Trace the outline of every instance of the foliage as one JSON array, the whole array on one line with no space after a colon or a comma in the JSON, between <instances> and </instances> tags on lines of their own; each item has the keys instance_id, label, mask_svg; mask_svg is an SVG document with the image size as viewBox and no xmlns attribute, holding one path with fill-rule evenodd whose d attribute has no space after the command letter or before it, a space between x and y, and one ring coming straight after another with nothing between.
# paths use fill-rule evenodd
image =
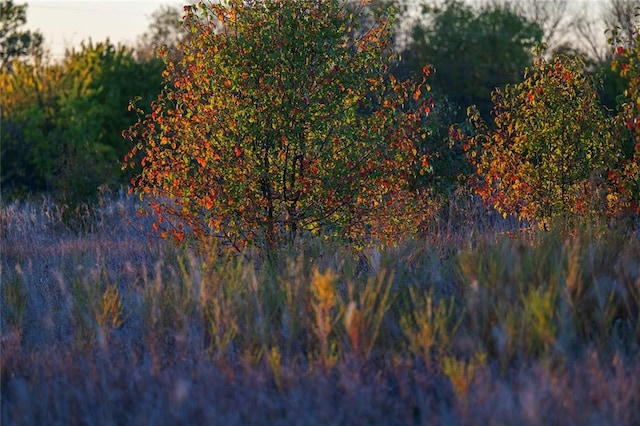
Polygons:
<instances>
[{"instance_id":1,"label":"foliage","mask_svg":"<svg viewBox=\"0 0 640 426\"><path fill-rule=\"evenodd\" d=\"M462 317L461 312L456 312L452 299L449 304L441 300L439 304L434 304L433 290L428 291L426 295L418 295L414 289L409 289L412 305L400 319L400 325L407 341L408 350L416 356L422 359L428 366L432 366L435 360L441 360L450 355L452 350L452 342L461 321L455 319Z\"/></svg>"},{"instance_id":2,"label":"foliage","mask_svg":"<svg viewBox=\"0 0 640 426\"><path fill-rule=\"evenodd\" d=\"M428 160L417 172L413 185L413 189L430 194L431 199L449 195L466 183L466 179L472 171L464 150L464 143L461 137L463 130L469 127L467 123L455 124L460 110L448 97L442 95L428 98L429 113L420 121L419 136L416 140L418 153Z\"/></svg>"},{"instance_id":3,"label":"foliage","mask_svg":"<svg viewBox=\"0 0 640 426\"><path fill-rule=\"evenodd\" d=\"M508 7L520 16L526 17L530 21L536 23L544 32L543 43L548 46L549 50L558 53L568 45L567 39L572 29L574 17L571 8L571 0L548 0L544 1L534 0L505 0L500 3ZM493 0L493 4L497 4L499 0Z\"/></svg>"},{"instance_id":4,"label":"foliage","mask_svg":"<svg viewBox=\"0 0 640 426\"><path fill-rule=\"evenodd\" d=\"M620 333L637 333L640 324L637 320L639 288L632 280L623 279L618 283L602 271L620 268L627 274L629 262L638 255L627 256L628 251L638 244L637 237L614 232L595 238L591 232L580 230L576 236L562 241L559 232L546 232L529 243L516 239L500 239L494 243L481 243L476 247L463 250L458 258L460 272L466 285L465 293L467 312L465 326L470 327L469 333L484 341L481 346L505 368L520 359L524 353L540 357L548 356L550 361L558 357L569 357L577 351L581 351L588 342L606 346L606 341ZM621 242L628 239L631 245Z\"/></svg>"},{"instance_id":5,"label":"foliage","mask_svg":"<svg viewBox=\"0 0 640 426\"><path fill-rule=\"evenodd\" d=\"M23 30L19 28L26 24L26 12L27 4L19 5L15 5L12 0L3 0L0 4L0 70L11 69L13 60L28 57L39 57L42 53L42 46L43 38L41 33L37 32Z\"/></svg>"},{"instance_id":6,"label":"foliage","mask_svg":"<svg viewBox=\"0 0 640 426\"><path fill-rule=\"evenodd\" d=\"M133 61L132 50L107 43L83 44L79 51L68 51L63 61L58 64L48 64L38 60L34 64L16 63L11 71L2 71L0 78L3 129L2 138L2 185L6 195L22 195L29 192L50 191L70 201L80 201L96 193L98 186L125 181L117 164L128 148L121 136L121 130L135 121L135 115L127 112L126 107L130 99L135 96L150 97L159 91L161 79L159 67L154 62L140 63Z\"/></svg>"},{"instance_id":7,"label":"foliage","mask_svg":"<svg viewBox=\"0 0 640 426\"><path fill-rule=\"evenodd\" d=\"M335 365L338 359L333 352L335 351L335 345L330 340L330 335L332 330L338 299L335 287L335 281L336 277L331 270L322 273L315 269L311 281L311 291L313 298L312 305L315 316L315 325L313 329L319 343L319 351L318 358L320 363L323 368L329 368Z\"/></svg>"},{"instance_id":8,"label":"foliage","mask_svg":"<svg viewBox=\"0 0 640 426\"><path fill-rule=\"evenodd\" d=\"M131 182L136 191L150 200L160 234L181 240L191 232L199 239L214 238L240 250L246 243L272 246L304 232L358 238L373 230L366 228L373 221L384 221L385 216L402 225L401 211L408 204L406 189L411 173L427 160L419 157L413 141L416 124L427 112L421 105L408 111L401 108L409 99L420 99L426 87L396 80L389 72L390 54L391 17L382 13L369 28L359 28L361 8L352 13L336 0L321 2L306 0L287 1L267 0L250 4L239 1L185 7L184 24L192 34L181 47L181 62L166 61L165 87L146 116L139 108L140 120L125 133L136 145L125 159L126 166L143 165L142 173ZM398 237L384 226L384 237Z\"/></svg>"},{"instance_id":9,"label":"foliage","mask_svg":"<svg viewBox=\"0 0 640 426\"><path fill-rule=\"evenodd\" d=\"M593 82L583 74L584 67L581 59L559 56L549 62L540 56L535 60L533 66L526 71L524 81L493 93L495 130L489 130L476 114L470 117L475 124L476 135L470 139L469 159L477 169L473 184L483 199L504 215L514 215L523 220L532 220L543 226L558 218L568 220L572 217L582 217L603 212L603 182L616 157L618 148L614 139L614 124L599 102Z\"/></svg>"},{"instance_id":10,"label":"foliage","mask_svg":"<svg viewBox=\"0 0 640 426\"><path fill-rule=\"evenodd\" d=\"M627 87L627 83L624 78L620 76L620 71L614 69L613 64L615 58L608 57L604 62L595 62L592 64L587 63L587 68L594 75L596 79L601 80L602 84L598 89L599 96L604 106L614 112L620 105L622 97Z\"/></svg>"},{"instance_id":11,"label":"foliage","mask_svg":"<svg viewBox=\"0 0 640 426\"><path fill-rule=\"evenodd\" d=\"M609 213L613 215L631 217L640 215L640 27L636 27L633 40L623 40L615 30L612 35L612 42L617 45L615 51L616 56L612 62L612 69L624 79L626 86L623 96L619 118L621 127L625 129L620 136L622 140L621 154L616 168L609 173L610 191L607 197Z\"/></svg>"},{"instance_id":12,"label":"foliage","mask_svg":"<svg viewBox=\"0 0 640 426\"><path fill-rule=\"evenodd\" d=\"M136 56L140 61L149 61L157 58L158 50L164 47L167 51L168 57L172 60L179 61L179 51L178 46L187 34L181 23L181 14L180 9L165 5L154 12L151 16L152 20L147 31L139 37L137 45L135 50Z\"/></svg>"},{"instance_id":13,"label":"foliage","mask_svg":"<svg viewBox=\"0 0 640 426\"><path fill-rule=\"evenodd\" d=\"M427 18L413 27L412 42L402 53L406 68L411 71L419 70L427 63L433 65L436 70L433 79L434 91L444 93L452 101L464 110L469 106L476 105L483 117L488 117L491 107L490 92L496 87L502 87L506 84L521 81L522 70L531 60L531 49L541 42L543 34L539 26L514 13L507 8L495 7L487 7L477 10L460 0L446 0L441 7L425 7L423 15Z\"/></svg>"}]
</instances>

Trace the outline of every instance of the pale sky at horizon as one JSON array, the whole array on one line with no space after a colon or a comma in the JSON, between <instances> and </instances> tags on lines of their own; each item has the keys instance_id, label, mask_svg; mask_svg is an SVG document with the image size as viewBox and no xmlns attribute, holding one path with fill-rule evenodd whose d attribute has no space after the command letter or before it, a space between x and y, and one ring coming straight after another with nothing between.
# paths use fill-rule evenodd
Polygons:
<instances>
[{"instance_id":1,"label":"pale sky at horizon","mask_svg":"<svg viewBox=\"0 0 640 426\"><path fill-rule=\"evenodd\" d=\"M27 28L31 30L38 30L43 34L45 47L49 49L54 60L62 58L66 48L78 47L82 41L88 41L89 37L94 42L101 42L108 38L115 44L122 43L134 46L137 38L147 30L150 23L152 13L164 5L174 6L180 8L185 4L195 2L196 0L60 0L26 0L28 4L27 11ZM601 5L604 0L573 0L581 6L596 9ZM15 4L23 4L25 1L15 0Z\"/></svg>"},{"instance_id":2,"label":"pale sky at horizon","mask_svg":"<svg viewBox=\"0 0 640 426\"><path fill-rule=\"evenodd\" d=\"M27 28L31 30L39 30L44 36L44 45L51 51L53 60L63 58L66 48L78 47L82 41L102 42L108 38L115 44L123 43L133 46L140 35L147 31L153 13L164 5L179 7L190 2L186 0L181 1L171 0L135 0L131 1L119 0L29 0L27 10ZM22 4L21 0L17 0L15 4Z\"/></svg>"}]
</instances>

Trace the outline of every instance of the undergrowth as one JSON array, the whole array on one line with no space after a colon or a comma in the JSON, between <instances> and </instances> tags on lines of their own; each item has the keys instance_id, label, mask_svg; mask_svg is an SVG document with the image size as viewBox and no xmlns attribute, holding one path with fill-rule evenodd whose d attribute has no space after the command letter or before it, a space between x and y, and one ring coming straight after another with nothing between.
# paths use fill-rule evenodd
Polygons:
<instances>
[{"instance_id":1,"label":"undergrowth","mask_svg":"<svg viewBox=\"0 0 640 426\"><path fill-rule=\"evenodd\" d=\"M47 202L2 206L1 379L1 424L467 424L633 424L640 416L640 240L636 234L604 226L578 230L564 237L558 232L517 232L515 225L494 218L469 201L451 200L448 214L435 216L424 237L394 247L357 249L316 239L301 241L265 261L248 252L243 256L226 255L213 244L199 250L180 249L147 236L152 224L135 218L136 202L126 197L113 197L88 210L83 228L70 227L58 207ZM463 217L475 217L473 224L460 221Z\"/></svg>"}]
</instances>

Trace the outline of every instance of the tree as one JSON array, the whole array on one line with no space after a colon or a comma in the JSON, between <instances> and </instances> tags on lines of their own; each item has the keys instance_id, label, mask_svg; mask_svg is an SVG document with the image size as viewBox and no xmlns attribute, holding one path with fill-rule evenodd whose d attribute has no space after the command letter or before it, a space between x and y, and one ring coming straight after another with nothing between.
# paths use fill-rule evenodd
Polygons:
<instances>
[{"instance_id":1,"label":"tree","mask_svg":"<svg viewBox=\"0 0 640 426\"><path fill-rule=\"evenodd\" d=\"M615 168L609 174L608 211L610 215L634 220L640 217L640 74L640 27L635 28L632 39L627 39L624 31L613 30L612 38L615 55L612 64L613 71L619 73L626 83L626 87L621 102L621 109L618 118L621 130L619 138L622 142L621 153Z\"/></svg>"},{"instance_id":2,"label":"tree","mask_svg":"<svg viewBox=\"0 0 640 426\"><path fill-rule=\"evenodd\" d=\"M576 52L580 52L586 57L587 67L590 71L602 76L602 86L600 90L602 101L608 108L615 109L618 105L618 100L626 88L626 81L621 77L619 71L612 70L612 63L615 59L610 45L603 35L607 33L615 32L615 37L619 39L625 38L625 44L634 43L634 29L637 23L637 15L640 11L640 0L607 0L600 5L597 15L593 14L593 10L585 9L578 12L574 19L574 28L576 47Z\"/></svg>"},{"instance_id":3,"label":"tree","mask_svg":"<svg viewBox=\"0 0 640 426\"><path fill-rule=\"evenodd\" d=\"M544 35L542 40L547 47L548 51L553 52L557 50L565 50L569 48L567 37L571 31L571 19L570 0L565 0L486 0L485 4L492 8L500 8L512 11L517 15L525 18L530 22L534 23L542 29Z\"/></svg>"},{"instance_id":4,"label":"tree","mask_svg":"<svg viewBox=\"0 0 640 426\"><path fill-rule=\"evenodd\" d=\"M248 243L267 248L295 238L300 232L358 238L367 231L366 225L384 216L385 208L405 204L406 188L415 163L421 161L414 146L416 122L427 112L421 107L409 110L400 108L409 98L419 99L426 88L397 80L389 73L390 63L391 17L381 14L370 28L358 28L360 8L352 13L338 1L292 0L265 0L250 3L239 1L185 7L184 23L192 35L181 47L182 58L178 64L168 60L164 74L166 86L153 105L150 115L139 109L140 121L124 133L136 144L125 160L127 166L142 164L142 173L132 181L133 189L149 200L160 234L182 240L191 233L198 239L214 238L239 249ZM396 211L388 216L401 223L402 216Z\"/></svg>"},{"instance_id":5,"label":"tree","mask_svg":"<svg viewBox=\"0 0 640 426\"><path fill-rule=\"evenodd\" d=\"M617 29L617 33L630 43L635 43L636 30L638 26L638 16L640 13L640 0L609 0L604 6L603 16L606 27L612 29Z\"/></svg>"},{"instance_id":6,"label":"tree","mask_svg":"<svg viewBox=\"0 0 640 426\"><path fill-rule=\"evenodd\" d=\"M574 218L601 214L604 210L604 184L607 172L613 165L618 152L613 123L599 102L593 82L584 73L584 64L580 59L558 56L550 62L540 57L535 60L533 67L527 70L524 81L493 93L495 130L490 130L474 116L477 133L471 140L469 155L477 171L473 185L484 200L505 215L514 215L523 220L532 220L544 227L559 218L569 225Z\"/></svg>"},{"instance_id":7,"label":"tree","mask_svg":"<svg viewBox=\"0 0 640 426\"><path fill-rule=\"evenodd\" d=\"M3 0L0 4L0 70L9 69L13 60L31 56L32 57L41 55L43 38L40 32L25 31L20 28L26 24L26 11L27 5L15 5L12 0Z\"/></svg>"},{"instance_id":8,"label":"tree","mask_svg":"<svg viewBox=\"0 0 640 426\"><path fill-rule=\"evenodd\" d=\"M168 6L163 6L152 14L152 21L147 32L140 36L138 42L136 49L136 55L139 61L146 61L157 58L158 49L165 48L170 59L174 61L179 61L179 56L178 44L186 37L186 32L182 26L181 21L181 14L179 9Z\"/></svg>"},{"instance_id":9,"label":"tree","mask_svg":"<svg viewBox=\"0 0 640 426\"><path fill-rule=\"evenodd\" d=\"M401 55L412 70L420 69L426 64L434 65L436 71L433 80L434 90L445 94L464 110L471 105L476 105L483 117L488 117L491 109L490 91L505 84L521 81L523 68L531 62L531 49L542 40L542 30L535 24L505 8L484 8L478 11L459 0L446 0L442 7L426 7L424 11L428 19L413 28L413 42Z\"/></svg>"},{"instance_id":10,"label":"tree","mask_svg":"<svg viewBox=\"0 0 640 426\"><path fill-rule=\"evenodd\" d=\"M640 10L640 0L608 0L601 2L599 9L583 8L578 10L573 21L573 26L575 35L573 39L579 49L596 62L602 64L609 63L612 58L611 53L606 39L603 35L610 29L616 28L619 33L623 34L627 40L633 40L633 32L637 22L637 14Z\"/></svg>"},{"instance_id":11,"label":"tree","mask_svg":"<svg viewBox=\"0 0 640 426\"><path fill-rule=\"evenodd\" d=\"M11 71L0 71L0 98L3 107L1 113L3 131L1 153L2 166L1 181L4 194L14 196L24 195L31 192L50 191L70 202L81 201L95 194L99 185L125 183L119 167L120 160L129 148L121 136L121 130L135 122L136 115L126 110L129 100L135 96L145 97L147 101L158 93L162 83L161 70L156 62L140 63L134 61L132 50L107 43L83 44L79 50L67 51L62 63L50 64L37 61L33 64L17 63Z\"/></svg>"}]
</instances>

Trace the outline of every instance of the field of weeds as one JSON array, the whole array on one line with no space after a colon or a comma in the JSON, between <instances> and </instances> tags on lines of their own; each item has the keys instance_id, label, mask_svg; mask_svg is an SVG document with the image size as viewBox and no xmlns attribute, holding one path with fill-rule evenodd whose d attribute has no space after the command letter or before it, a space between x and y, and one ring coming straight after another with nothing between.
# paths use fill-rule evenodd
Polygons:
<instances>
[{"instance_id":1,"label":"field of weeds","mask_svg":"<svg viewBox=\"0 0 640 426\"><path fill-rule=\"evenodd\" d=\"M381 250L357 250L316 240L302 241L266 262L248 252L246 256L221 256L215 245L197 252L147 237L148 222L136 216L136 200L125 196L104 198L98 206L68 215L63 208L47 201L4 205L0 209L1 251L1 421L2 425L145 424L552 424L633 425L640 419L640 238L637 233L604 227L578 231L566 239L553 232L519 234L512 225L491 218L474 205L456 200L448 215L435 218L424 238Z\"/></svg>"}]
</instances>

